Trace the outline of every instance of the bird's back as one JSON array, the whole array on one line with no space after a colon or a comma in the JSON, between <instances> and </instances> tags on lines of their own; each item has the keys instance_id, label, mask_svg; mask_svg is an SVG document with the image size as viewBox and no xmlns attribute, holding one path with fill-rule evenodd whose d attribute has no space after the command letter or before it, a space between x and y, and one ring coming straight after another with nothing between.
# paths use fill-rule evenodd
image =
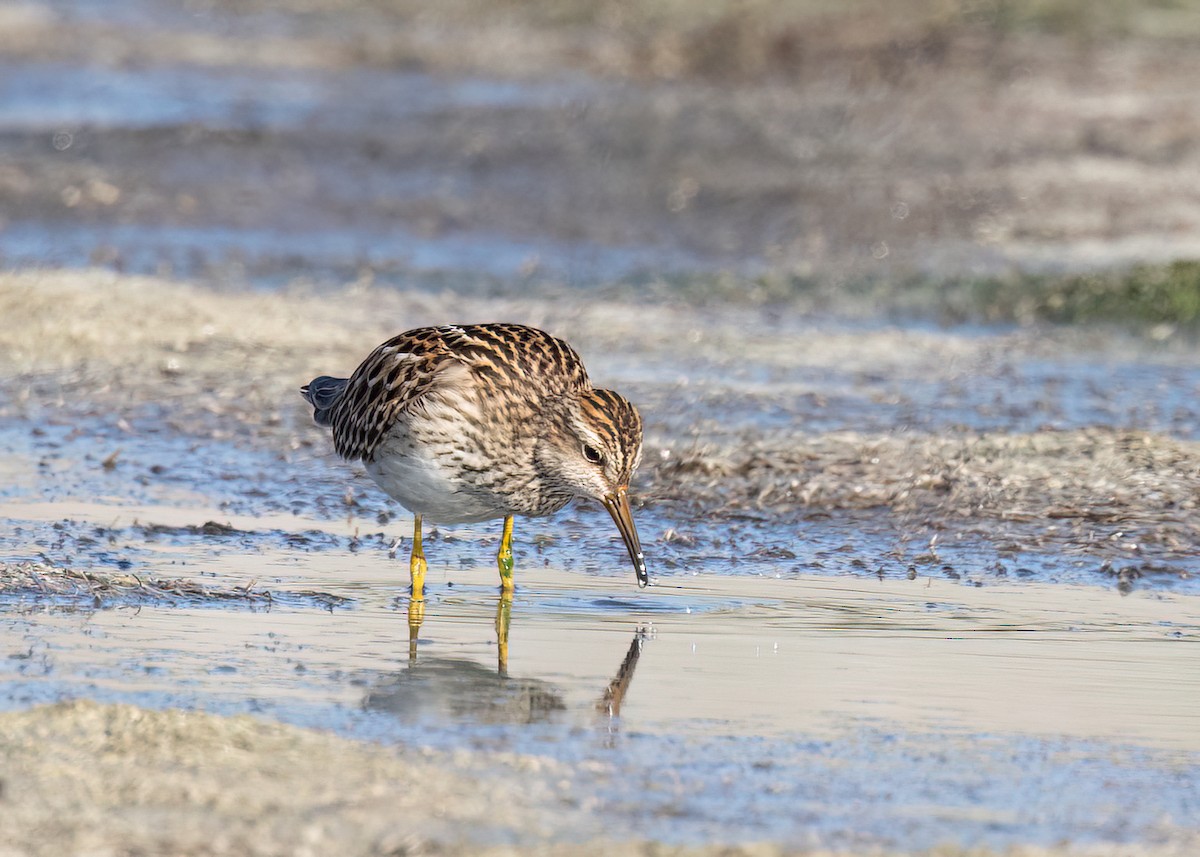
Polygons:
<instances>
[{"instance_id":1,"label":"bird's back","mask_svg":"<svg viewBox=\"0 0 1200 857\"><path fill-rule=\"evenodd\" d=\"M419 328L395 336L377 347L347 380L321 376L301 391L314 406L317 423L331 425L336 451L347 460L370 460L398 419L406 419L436 403L469 398L488 410L499 412L512 407L536 407L539 401L588 389L590 384L579 356L568 344L538 329L518 324L493 323Z\"/></svg>"}]
</instances>

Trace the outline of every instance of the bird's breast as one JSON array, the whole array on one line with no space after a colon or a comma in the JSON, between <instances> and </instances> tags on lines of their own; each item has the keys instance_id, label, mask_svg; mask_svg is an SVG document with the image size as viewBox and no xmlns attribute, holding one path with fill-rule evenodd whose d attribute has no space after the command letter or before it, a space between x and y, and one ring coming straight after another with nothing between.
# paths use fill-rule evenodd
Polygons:
<instances>
[{"instance_id":1,"label":"bird's breast","mask_svg":"<svg viewBox=\"0 0 1200 857\"><path fill-rule=\"evenodd\" d=\"M418 411L396 421L366 465L367 472L387 494L411 511L446 524L479 522L514 514L537 516L551 514L566 505L571 497L551 489L539 475L533 461L537 438L510 422L496 422L476 398L454 400L435 398Z\"/></svg>"},{"instance_id":2,"label":"bird's breast","mask_svg":"<svg viewBox=\"0 0 1200 857\"><path fill-rule=\"evenodd\" d=\"M437 447L413 444L410 438L398 437L393 434L380 446L372 460L366 463L366 471L386 493L410 511L424 515L433 521L450 524L479 522L505 516L507 512L497 498L472 490L469 456L443 454Z\"/></svg>"}]
</instances>

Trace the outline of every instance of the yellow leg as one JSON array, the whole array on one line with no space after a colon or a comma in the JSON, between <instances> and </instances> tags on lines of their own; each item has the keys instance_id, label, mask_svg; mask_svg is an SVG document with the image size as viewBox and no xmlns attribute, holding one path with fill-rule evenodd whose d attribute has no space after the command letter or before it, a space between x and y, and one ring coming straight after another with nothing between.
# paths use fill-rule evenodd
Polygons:
<instances>
[{"instance_id":1,"label":"yellow leg","mask_svg":"<svg viewBox=\"0 0 1200 857\"><path fill-rule=\"evenodd\" d=\"M512 549L513 515L505 516L501 541L497 556L497 561L501 582L502 592L511 593L514 587L513 576L513 558Z\"/></svg>"},{"instance_id":2,"label":"yellow leg","mask_svg":"<svg viewBox=\"0 0 1200 857\"><path fill-rule=\"evenodd\" d=\"M424 596L424 584L427 566L422 543L422 516L418 513L414 518L414 530L413 543L410 561L410 570L412 589L412 596L414 600L421 600Z\"/></svg>"},{"instance_id":3,"label":"yellow leg","mask_svg":"<svg viewBox=\"0 0 1200 857\"><path fill-rule=\"evenodd\" d=\"M499 597L496 618L496 626L498 649L498 671L500 675L507 675L508 649L508 642L512 600L511 590L502 590Z\"/></svg>"}]
</instances>

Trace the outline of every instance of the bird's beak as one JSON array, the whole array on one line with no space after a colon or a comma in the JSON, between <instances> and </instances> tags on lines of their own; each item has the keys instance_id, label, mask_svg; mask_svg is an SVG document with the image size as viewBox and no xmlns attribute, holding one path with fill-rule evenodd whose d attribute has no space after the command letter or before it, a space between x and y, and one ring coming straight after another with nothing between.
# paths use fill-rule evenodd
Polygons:
<instances>
[{"instance_id":1,"label":"bird's beak","mask_svg":"<svg viewBox=\"0 0 1200 857\"><path fill-rule=\"evenodd\" d=\"M645 587L648 583L648 575L644 556L632 515L627 494L627 486L619 486L615 493L605 497L603 502L613 519L621 535L633 564L639 587Z\"/></svg>"}]
</instances>

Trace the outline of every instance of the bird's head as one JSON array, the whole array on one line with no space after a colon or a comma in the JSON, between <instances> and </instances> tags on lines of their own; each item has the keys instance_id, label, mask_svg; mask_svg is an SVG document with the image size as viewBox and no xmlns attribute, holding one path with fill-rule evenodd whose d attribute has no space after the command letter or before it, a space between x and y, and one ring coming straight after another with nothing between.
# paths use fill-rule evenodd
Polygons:
<instances>
[{"instance_id":1,"label":"bird's head","mask_svg":"<svg viewBox=\"0 0 1200 857\"><path fill-rule=\"evenodd\" d=\"M591 389L564 402L559 419L554 421L543 441L543 447L539 457L541 465L563 489L575 496L597 500L606 507L615 522L627 549L640 585L645 586L648 580L644 556L633 520L627 493L631 478L640 462L642 453L642 420L635 406L622 396L610 390Z\"/></svg>"}]
</instances>

